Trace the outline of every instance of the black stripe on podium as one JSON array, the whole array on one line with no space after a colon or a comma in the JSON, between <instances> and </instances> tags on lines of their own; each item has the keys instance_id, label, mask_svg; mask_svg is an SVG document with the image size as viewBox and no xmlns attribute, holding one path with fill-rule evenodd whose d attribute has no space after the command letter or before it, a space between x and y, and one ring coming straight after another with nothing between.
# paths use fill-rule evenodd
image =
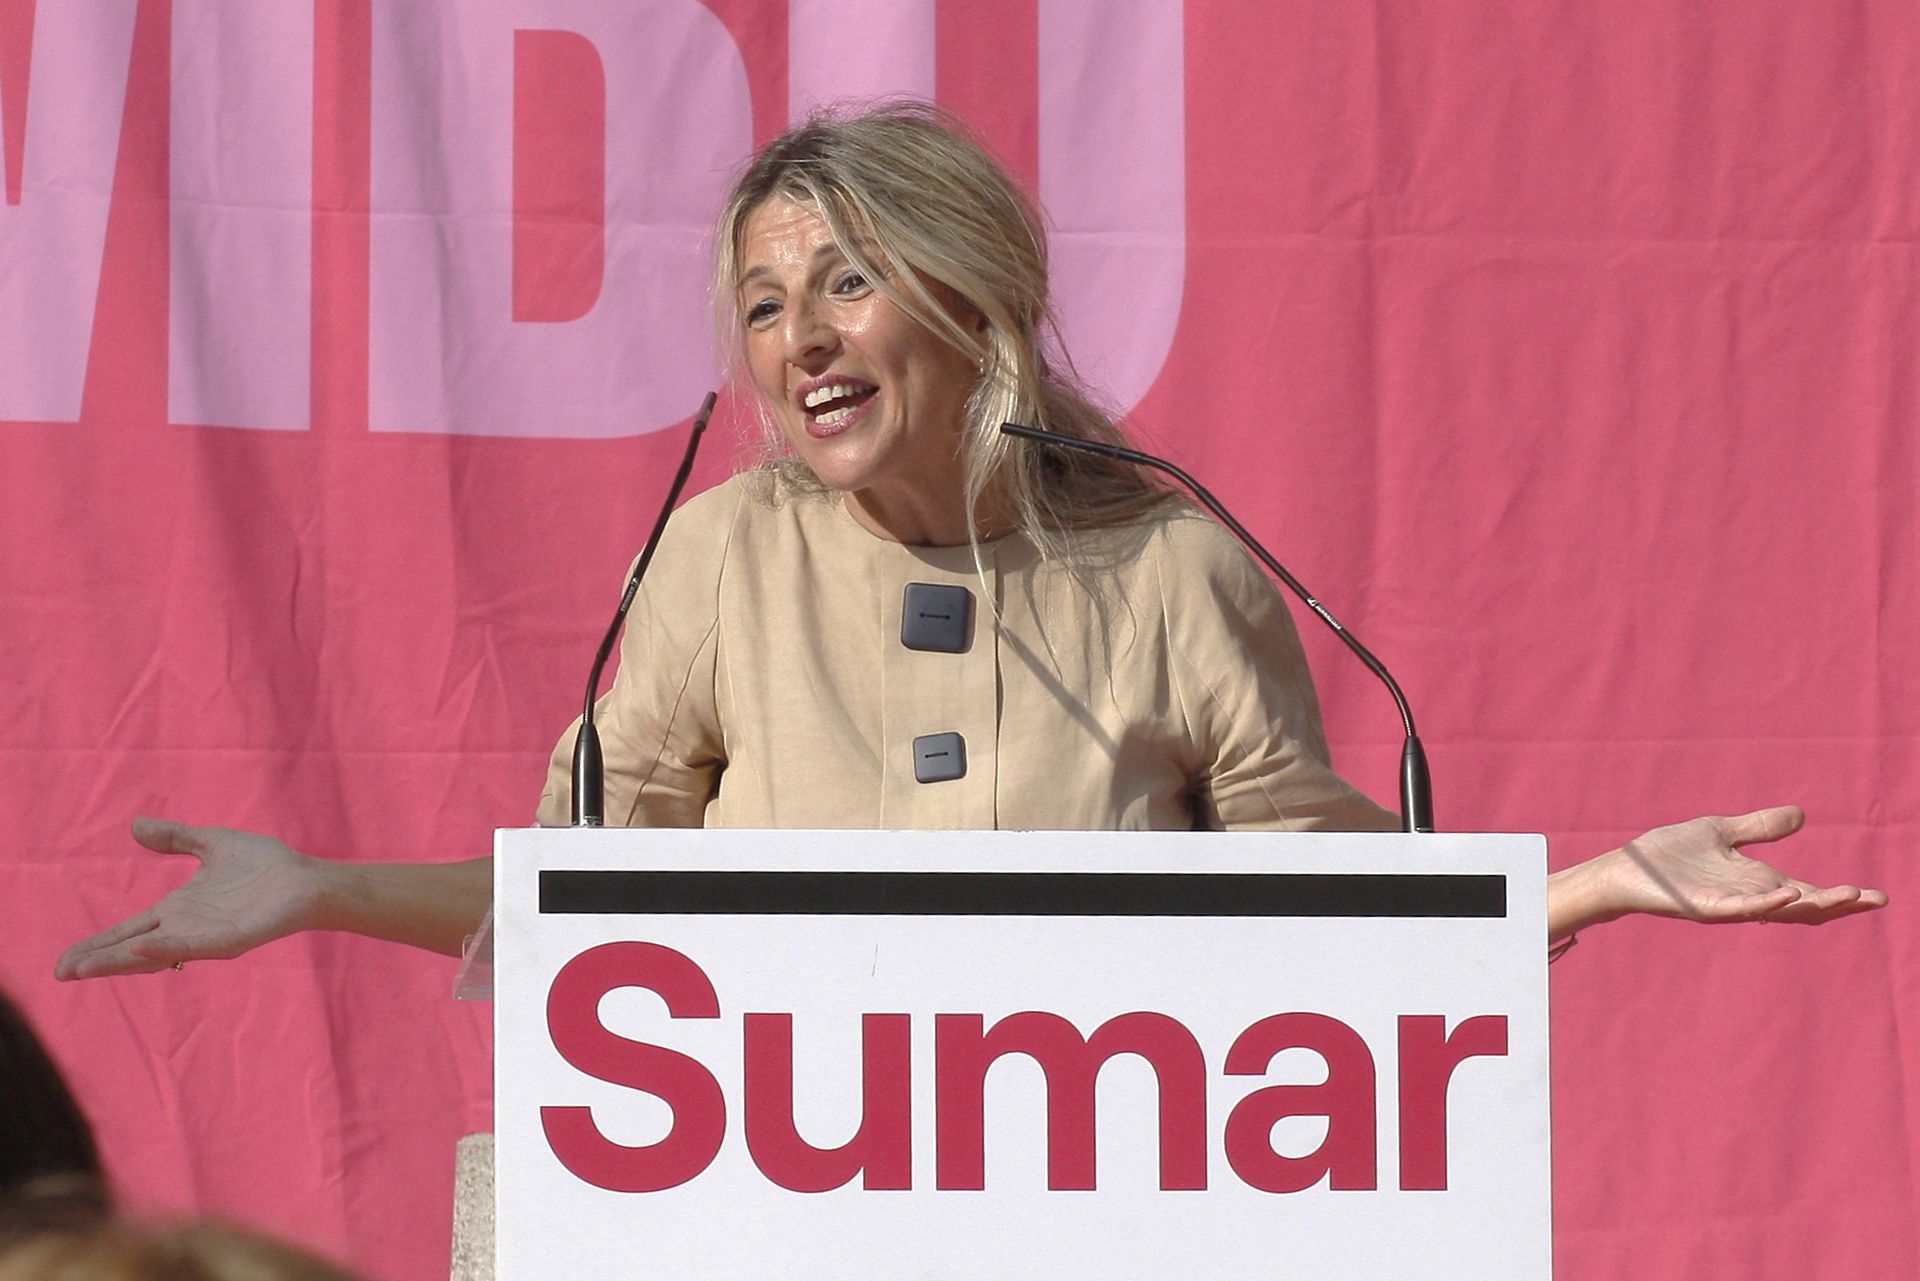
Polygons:
<instances>
[{"instance_id":1,"label":"black stripe on podium","mask_svg":"<svg viewBox=\"0 0 1920 1281\"><path fill-rule=\"evenodd\" d=\"M1494 874L1158 873L1028 873L988 872L543 870L539 875L539 912L549 914L624 914L978 916L1503 918L1506 914L1506 877Z\"/></svg>"}]
</instances>

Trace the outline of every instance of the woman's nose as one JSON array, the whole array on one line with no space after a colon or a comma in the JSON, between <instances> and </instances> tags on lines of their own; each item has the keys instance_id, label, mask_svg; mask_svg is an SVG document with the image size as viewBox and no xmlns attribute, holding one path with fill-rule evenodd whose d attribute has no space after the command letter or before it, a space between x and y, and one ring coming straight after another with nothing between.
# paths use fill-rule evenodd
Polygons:
<instances>
[{"instance_id":1,"label":"woman's nose","mask_svg":"<svg viewBox=\"0 0 1920 1281\"><path fill-rule=\"evenodd\" d=\"M837 332L815 304L809 300L802 300L789 305L784 315L785 356L789 363L805 368L820 361L823 356L830 356L837 347L839 339Z\"/></svg>"}]
</instances>

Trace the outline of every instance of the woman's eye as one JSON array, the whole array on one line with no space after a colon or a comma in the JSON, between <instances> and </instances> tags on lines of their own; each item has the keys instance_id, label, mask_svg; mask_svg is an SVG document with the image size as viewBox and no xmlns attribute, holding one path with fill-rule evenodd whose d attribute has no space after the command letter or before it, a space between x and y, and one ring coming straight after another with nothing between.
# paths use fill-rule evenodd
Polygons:
<instances>
[{"instance_id":1,"label":"woman's eye","mask_svg":"<svg viewBox=\"0 0 1920 1281\"><path fill-rule=\"evenodd\" d=\"M748 326L758 328L770 321L778 312L778 305L773 299L763 299L749 306L746 312L745 319Z\"/></svg>"},{"instance_id":2,"label":"woman's eye","mask_svg":"<svg viewBox=\"0 0 1920 1281\"><path fill-rule=\"evenodd\" d=\"M836 295L849 295L864 292L869 287L866 275L856 270L847 270L834 279L831 289Z\"/></svg>"}]
</instances>

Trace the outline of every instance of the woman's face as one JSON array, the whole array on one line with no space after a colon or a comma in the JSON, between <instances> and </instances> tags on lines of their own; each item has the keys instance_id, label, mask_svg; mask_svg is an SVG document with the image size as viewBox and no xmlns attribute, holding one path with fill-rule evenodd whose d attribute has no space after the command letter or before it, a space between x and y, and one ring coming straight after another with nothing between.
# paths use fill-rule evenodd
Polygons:
<instances>
[{"instance_id":1,"label":"woman's face","mask_svg":"<svg viewBox=\"0 0 1920 1281\"><path fill-rule=\"evenodd\" d=\"M966 541L961 444L964 405L979 376L971 359L890 301L840 253L824 220L810 206L777 197L754 211L744 223L738 290L748 368L794 450L825 484L848 495L850 511L876 532L908 542ZM933 294L958 316L966 309L935 284ZM951 524L961 520L957 539Z\"/></svg>"}]
</instances>

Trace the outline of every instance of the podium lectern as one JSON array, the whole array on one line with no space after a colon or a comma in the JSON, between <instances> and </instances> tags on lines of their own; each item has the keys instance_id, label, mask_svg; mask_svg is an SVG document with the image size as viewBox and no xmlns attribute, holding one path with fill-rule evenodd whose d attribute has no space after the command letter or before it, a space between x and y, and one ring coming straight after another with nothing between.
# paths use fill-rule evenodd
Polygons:
<instances>
[{"instance_id":1,"label":"podium lectern","mask_svg":"<svg viewBox=\"0 0 1920 1281\"><path fill-rule=\"evenodd\" d=\"M1543 1278L1551 1272L1544 838L1508 835L531 830L498 833L493 951L497 1057L498 1275L506 1281L546 1278L1046 1278Z\"/></svg>"}]
</instances>

